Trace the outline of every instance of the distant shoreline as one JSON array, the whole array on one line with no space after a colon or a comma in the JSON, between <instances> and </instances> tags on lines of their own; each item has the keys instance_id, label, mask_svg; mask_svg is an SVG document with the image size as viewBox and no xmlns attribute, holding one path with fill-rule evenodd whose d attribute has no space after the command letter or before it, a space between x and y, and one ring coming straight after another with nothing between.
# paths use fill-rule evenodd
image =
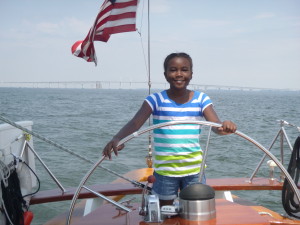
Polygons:
<instances>
[{"instance_id":1,"label":"distant shoreline","mask_svg":"<svg viewBox=\"0 0 300 225\"><path fill-rule=\"evenodd\" d=\"M0 88L47 88L56 89L54 88L63 89L149 89L148 82L133 82L111 81L58 81L56 82L0 82ZM190 89L197 90L213 90L244 91L300 91L300 89L282 89L270 88L238 86L220 85L195 84L194 84L192 82L189 86ZM151 89L167 89L169 84L165 82L151 82Z\"/></svg>"}]
</instances>

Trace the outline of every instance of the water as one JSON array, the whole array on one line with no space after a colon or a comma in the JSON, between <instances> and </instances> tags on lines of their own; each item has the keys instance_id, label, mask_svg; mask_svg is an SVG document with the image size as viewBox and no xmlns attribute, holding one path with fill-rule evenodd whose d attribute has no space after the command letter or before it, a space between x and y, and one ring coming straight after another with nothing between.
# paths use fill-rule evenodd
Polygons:
<instances>
[{"instance_id":1,"label":"water","mask_svg":"<svg viewBox=\"0 0 300 225\"><path fill-rule=\"evenodd\" d=\"M72 89L42 89L20 88L0 88L0 114L14 121L30 120L34 122L33 131L95 162L100 157L102 149L109 140L135 113L141 105L143 100L148 94L148 90L130 90ZM209 90L205 92L212 98L220 119L229 119L235 121L240 131L248 135L268 148L279 129L278 120L282 119L300 127L300 92L293 92L271 91L267 92L243 91L223 91ZM250 176L261 158L263 153L236 135L220 136L213 134L209 150L206 174L207 178L224 177L241 177ZM77 186L84 174L90 169L91 165L34 137L34 148L65 187ZM104 162L104 166L112 169L118 173L122 174L133 169L146 166L144 158L147 154L147 138L138 138L128 143L123 151L111 162ZM281 205L281 193L265 191L261 192L251 191L246 193L235 192L233 193L283 213ZM37 225L42 224L54 216L68 209L70 201L46 204L31 207L35 214L35 218L32 224ZM44 169L38 163L37 173L41 180L41 190L55 188L54 182L50 180ZM91 182L107 183L117 178L102 171L97 171ZM300 133L294 127L285 127L292 143ZM259 176L268 176L268 171L265 163L259 171ZM279 141L272 150L274 155L279 156ZM204 149L205 143L206 129L204 128L202 143ZM289 151L285 151L287 155L285 165L289 160ZM276 174L278 178L278 170Z\"/></svg>"}]
</instances>

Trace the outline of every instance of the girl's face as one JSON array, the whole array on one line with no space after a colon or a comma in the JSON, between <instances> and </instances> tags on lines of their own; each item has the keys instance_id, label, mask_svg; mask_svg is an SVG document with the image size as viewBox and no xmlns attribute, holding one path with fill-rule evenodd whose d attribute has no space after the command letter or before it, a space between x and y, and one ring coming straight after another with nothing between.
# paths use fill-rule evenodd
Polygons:
<instances>
[{"instance_id":1,"label":"girl's face","mask_svg":"<svg viewBox=\"0 0 300 225\"><path fill-rule=\"evenodd\" d=\"M173 57L168 63L167 69L164 74L166 79L169 83L171 88L179 89L186 88L192 78L192 74L193 74L190 62L187 58L181 57Z\"/></svg>"}]
</instances>

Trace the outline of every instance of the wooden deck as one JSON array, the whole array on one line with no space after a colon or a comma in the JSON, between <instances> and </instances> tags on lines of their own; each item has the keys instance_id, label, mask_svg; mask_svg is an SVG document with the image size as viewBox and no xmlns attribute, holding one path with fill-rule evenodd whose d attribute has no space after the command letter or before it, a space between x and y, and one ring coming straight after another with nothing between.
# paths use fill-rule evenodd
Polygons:
<instances>
[{"instance_id":1,"label":"wooden deck","mask_svg":"<svg viewBox=\"0 0 300 225\"><path fill-rule=\"evenodd\" d=\"M139 225L201 225L270 225L269 221L265 217L261 216L254 210L250 207L241 205L235 203L229 202L223 199L216 199L216 212L217 210L216 218L208 221L193 221L185 220L177 216L167 219L160 223L148 223L143 221L143 217L138 215L138 204L134 204L132 209L133 211L129 214L129 218L130 224ZM81 224L90 225L100 224L111 225L126 225L126 217L124 213L119 213L119 211L115 209L115 207L110 204L105 204L97 209L87 216L81 218L77 218L71 221L73 225L83 225ZM99 221L99 215L106 215L101 217L101 221Z\"/></svg>"}]
</instances>

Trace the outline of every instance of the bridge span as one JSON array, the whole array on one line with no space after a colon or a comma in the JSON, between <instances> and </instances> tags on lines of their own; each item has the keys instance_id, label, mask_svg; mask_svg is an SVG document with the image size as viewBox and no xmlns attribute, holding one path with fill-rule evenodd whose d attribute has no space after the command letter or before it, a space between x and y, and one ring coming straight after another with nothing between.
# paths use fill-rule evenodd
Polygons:
<instances>
[{"instance_id":1,"label":"bridge span","mask_svg":"<svg viewBox=\"0 0 300 225\"><path fill-rule=\"evenodd\" d=\"M0 87L7 87L30 88L71 88L92 89L148 89L148 82L114 81L57 81L53 82L0 82ZM279 90L277 89L266 88L260 87L238 86L221 85L217 85L199 84L191 83L189 86L190 89L197 90L237 90L250 91L273 90ZM151 82L151 89L164 89L168 88L168 82Z\"/></svg>"}]
</instances>

